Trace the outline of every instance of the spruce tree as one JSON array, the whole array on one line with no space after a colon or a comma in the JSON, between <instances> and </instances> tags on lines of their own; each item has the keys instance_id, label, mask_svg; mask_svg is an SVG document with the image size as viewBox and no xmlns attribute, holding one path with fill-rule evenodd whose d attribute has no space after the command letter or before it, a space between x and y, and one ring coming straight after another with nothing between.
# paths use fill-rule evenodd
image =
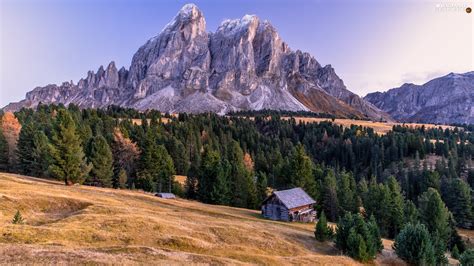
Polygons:
<instances>
[{"instance_id":1,"label":"spruce tree","mask_svg":"<svg viewBox=\"0 0 474 266\"><path fill-rule=\"evenodd\" d=\"M217 151L212 150L210 147L206 147L202 160L199 179L198 184L198 188L199 198L203 201L207 203L220 204L229 204L229 186L228 181L224 172L221 160L220 155Z\"/></svg>"},{"instance_id":2,"label":"spruce tree","mask_svg":"<svg viewBox=\"0 0 474 266\"><path fill-rule=\"evenodd\" d=\"M456 223L452 214L450 214L449 221L449 226L451 233L451 234L448 241L447 247L450 251L451 250L456 246L457 247L459 252L461 253L465 251L466 247L464 242L460 235L459 235L456 227Z\"/></svg>"},{"instance_id":3,"label":"spruce tree","mask_svg":"<svg viewBox=\"0 0 474 266\"><path fill-rule=\"evenodd\" d=\"M396 237L393 247L395 251L398 256L409 264L416 265L430 265L435 264L434 256L434 249L433 245L431 241L430 234L427 228L422 224L407 224Z\"/></svg>"},{"instance_id":4,"label":"spruce tree","mask_svg":"<svg viewBox=\"0 0 474 266\"><path fill-rule=\"evenodd\" d=\"M266 174L262 172L258 172L257 177L257 182L256 186L257 194L258 195L257 198L258 203L260 203L264 201L267 197L267 189L268 185L267 182L267 178Z\"/></svg>"},{"instance_id":5,"label":"spruce tree","mask_svg":"<svg viewBox=\"0 0 474 266\"><path fill-rule=\"evenodd\" d=\"M112 153L110 148L106 140L103 136L99 135L91 139L90 144L90 151L89 160L92 166L90 174L86 182L91 185L105 187L112 187L113 168L113 164Z\"/></svg>"},{"instance_id":6,"label":"spruce tree","mask_svg":"<svg viewBox=\"0 0 474 266\"><path fill-rule=\"evenodd\" d=\"M31 174L34 176L45 177L49 177L49 173L48 168L52 161L50 146L50 142L48 138L43 131L36 131L33 137L33 146L32 155L33 161L31 165Z\"/></svg>"},{"instance_id":7,"label":"spruce tree","mask_svg":"<svg viewBox=\"0 0 474 266\"><path fill-rule=\"evenodd\" d=\"M138 174L142 188L148 191L167 192L171 192L173 181L173 176L175 173L174 167L172 159L163 145L158 145L156 139L156 131L148 130L143 150L140 156L140 164Z\"/></svg>"},{"instance_id":8,"label":"spruce tree","mask_svg":"<svg viewBox=\"0 0 474 266\"><path fill-rule=\"evenodd\" d=\"M460 256L458 247L455 245L452 250L451 253L451 257L455 259L459 259L459 255Z\"/></svg>"},{"instance_id":9,"label":"spruce tree","mask_svg":"<svg viewBox=\"0 0 474 266\"><path fill-rule=\"evenodd\" d=\"M239 145L236 141L232 141L229 149L227 159L230 163L229 174L230 185L231 201L231 206L242 207L249 207L250 198L255 196L255 194L251 195L250 191L252 190L255 191L255 184L252 179L251 172L246 168L243 160L244 156L243 152Z\"/></svg>"},{"instance_id":10,"label":"spruce tree","mask_svg":"<svg viewBox=\"0 0 474 266\"><path fill-rule=\"evenodd\" d=\"M300 144L296 146L295 150L289 160L288 181L289 187L301 187L311 196L315 198L317 194L316 189L316 185L313 174L313 169L314 165L310 158L306 153L303 146Z\"/></svg>"},{"instance_id":11,"label":"spruce tree","mask_svg":"<svg viewBox=\"0 0 474 266\"><path fill-rule=\"evenodd\" d=\"M419 215L418 210L413 202L409 200L408 199L405 203L404 210L404 224L411 223L411 224L415 224L419 222Z\"/></svg>"},{"instance_id":12,"label":"spruce tree","mask_svg":"<svg viewBox=\"0 0 474 266\"><path fill-rule=\"evenodd\" d=\"M445 183L443 189L443 198L448 208L452 213L457 224L457 226L468 229L474 225L474 217L472 209L472 202L471 190L468 184L461 179L455 178Z\"/></svg>"},{"instance_id":13,"label":"spruce tree","mask_svg":"<svg viewBox=\"0 0 474 266\"><path fill-rule=\"evenodd\" d=\"M469 249L462 253L459 260L461 266L470 266L474 265L474 249Z\"/></svg>"},{"instance_id":14,"label":"spruce tree","mask_svg":"<svg viewBox=\"0 0 474 266\"><path fill-rule=\"evenodd\" d=\"M356 184L353 175L344 171L338 175L337 184L337 188L336 188L339 206L339 213L343 213L346 211L353 212L357 212L357 207L356 193L355 195L356 189Z\"/></svg>"},{"instance_id":15,"label":"spruce tree","mask_svg":"<svg viewBox=\"0 0 474 266\"><path fill-rule=\"evenodd\" d=\"M12 223L15 224L22 224L24 223L24 219L21 214L19 210L18 209L14 216L12 220Z\"/></svg>"},{"instance_id":16,"label":"spruce tree","mask_svg":"<svg viewBox=\"0 0 474 266\"><path fill-rule=\"evenodd\" d=\"M389 212L390 222L388 230L388 237L393 238L398 234L402 227L404 223L404 202L403 197L401 193L401 189L396 179L392 175L387 181L387 185L389 189L390 195L390 201Z\"/></svg>"},{"instance_id":17,"label":"spruce tree","mask_svg":"<svg viewBox=\"0 0 474 266\"><path fill-rule=\"evenodd\" d=\"M315 233L315 238L319 241L323 242L328 240L332 238L334 233L333 232L332 228L328 226L326 217L324 213L324 211L322 211L318 221L316 225L314 235Z\"/></svg>"},{"instance_id":18,"label":"spruce tree","mask_svg":"<svg viewBox=\"0 0 474 266\"><path fill-rule=\"evenodd\" d=\"M127 181L128 177L127 176L127 172L122 168L121 168L118 174L117 182L117 186L116 187L121 189L125 189L127 186Z\"/></svg>"},{"instance_id":19,"label":"spruce tree","mask_svg":"<svg viewBox=\"0 0 474 266\"><path fill-rule=\"evenodd\" d=\"M323 192L323 209L327 215L328 219L333 222L337 220L339 213L339 205L337 195L336 182L336 178L334 172L331 168L327 173L323 180L322 190Z\"/></svg>"},{"instance_id":20,"label":"spruce tree","mask_svg":"<svg viewBox=\"0 0 474 266\"><path fill-rule=\"evenodd\" d=\"M173 177L175 174L175 170L173 161L171 157L168 153L166 149L162 144L157 147L159 168L158 179L154 181L157 187L157 191L161 191L172 192L173 183L174 181Z\"/></svg>"},{"instance_id":21,"label":"spruce tree","mask_svg":"<svg viewBox=\"0 0 474 266\"><path fill-rule=\"evenodd\" d=\"M419 203L420 221L426 226L431 235L437 234L441 242L446 244L448 240L450 235L449 220L449 212L441 198L438 192L435 189L431 188L420 196L418 201Z\"/></svg>"},{"instance_id":22,"label":"spruce tree","mask_svg":"<svg viewBox=\"0 0 474 266\"><path fill-rule=\"evenodd\" d=\"M354 258L363 262L369 261L375 258L376 254L382 250L381 238L376 226L375 221L365 221L363 217L359 214L346 213L338 222L335 237L335 241L336 247L346 254Z\"/></svg>"},{"instance_id":23,"label":"spruce tree","mask_svg":"<svg viewBox=\"0 0 474 266\"><path fill-rule=\"evenodd\" d=\"M8 168L9 156L8 158L9 153L8 148L8 144L4 135L2 127L0 126L0 171L7 171L9 167ZM0 125L1 125L1 119L0 121Z\"/></svg>"},{"instance_id":24,"label":"spruce tree","mask_svg":"<svg viewBox=\"0 0 474 266\"><path fill-rule=\"evenodd\" d=\"M86 163L84 154L80 138L76 131L76 125L68 111L63 109L60 109L57 114L53 133L51 147L52 163L49 167L49 172L55 177L60 180L64 180L65 184L67 185L75 183L82 183L92 167Z\"/></svg>"},{"instance_id":25,"label":"spruce tree","mask_svg":"<svg viewBox=\"0 0 474 266\"><path fill-rule=\"evenodd\" d=\"M34 126L32 122L28 122L22 126L19 136L17 144L17 149L16 151L18 160L17 168L20 173L26 175L32 175L31 170L31 166L34 160L33 155L34 144L33 139L34 134L37 129Z\"/></svg>"}]
</instances>

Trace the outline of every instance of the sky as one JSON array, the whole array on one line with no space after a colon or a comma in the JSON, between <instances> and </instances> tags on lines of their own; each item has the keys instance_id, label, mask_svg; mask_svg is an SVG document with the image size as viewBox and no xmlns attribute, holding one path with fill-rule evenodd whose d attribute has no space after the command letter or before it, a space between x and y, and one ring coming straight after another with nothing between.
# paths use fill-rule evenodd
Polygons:
<instances>
[{"instance_id":1,"label":"sky","mask_svg":"<svg viewBox=\"0 0 474 266\"><path fill-rule=\"evenodd\" d=\"M224 19L239 18L247 14L255 14L263 20L270 21L291 49L309 52L323 65L331 64L350 90L362 96L375 91L384 91L408 83L421 84L433 78L453 72L462 73L474 70L474 13L467 14L466 7L474 8L474 0L238 0L197 0L192 2L196 4L204 14L207 24L207 31L213 32ZM187 1L172 0L0 0L0 107L25 98L25 93L36 87L51 84L60 84L64 81L77 81L86 75L88 70L97 70L100 65L107 66L110 61L115 61L117 67L129 67L133 55L142 44L159 33Z\"/></svg>"}]
</instances>

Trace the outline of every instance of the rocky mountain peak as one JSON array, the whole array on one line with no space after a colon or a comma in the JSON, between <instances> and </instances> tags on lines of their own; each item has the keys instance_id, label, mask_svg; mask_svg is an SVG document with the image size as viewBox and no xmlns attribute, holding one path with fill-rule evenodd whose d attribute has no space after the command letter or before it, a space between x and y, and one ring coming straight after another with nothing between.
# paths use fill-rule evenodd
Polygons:
<instances>
[{"instance_id":1,"label":"rocky mountain peak","mask_svg":"<svg viewBox=\"0 0 474 266\"><path fill-rule=\"evenodd\" d=\"M32 91L27 99L10 107L27 106L34 107L38 102L75 103L82 107L100 107L113 104L145 110L150 108L168 112L217 112L222 114L234 110L250 110L271 109L296 111L301 110L308 110L331 113L340 116L366 117L378 120L387 116L346 89L342 81L331 66L322 67L310 54L299 51L293 52L280 37L277 30L267 21L262 21L255 15L246 15L241 18L223 21L214 33L207 33L204 15L195 4L186 4L158 35L150 39L136 51L133 57L129 70L122 68L118 71L113 61L104 69L103 65L95 72L89 71L86 78L80 80L77 86L64 84L60 86L52 85Z\"/></svg>"},{"instance_id":2,"label":"rocky mountain peak","mask_svg":"<svg viewBox=\"0 0 474 266\"><path fill-rule=\"evenodd\" d=\"M379 108L387 112L398 120L409 122L450 123L474 123L474 76L471 71L463 74L457 73L450 73L442 77L436 78L421 85L417 85L410 83L406 83L399 87L391 89L385 92L369 93L364 99L372 103Z\"/></svg>"},{"instance_id":3,"label":"rocky mountain peak","mask_svg":"<svg viewBox=\"0 0 474 266\"><path fill-rule=\"evenodd\" d=\"M193 38L206 32L206 22L203 14L199 8L194 4L185 4L176 15L164 28L160 35L166 32L180 31L184 33L189 33L185 38ZM190 28L190 30L184 30L184 28Z\"/></svg>"},{"instance_id":4,"label":"rocky mountain peak","mask_svg":"<svg viewBox=\"0 0 474 266\"><path fill-rule=\"evenodd\" d=\"M238 34L245 34L246 31L250 36L254 35L258 27L260 20L256 15L246 15L239 19L228 19L223 21L217 29L216 34L223 34L228 36Z\"/></svg>"}]
</instances>

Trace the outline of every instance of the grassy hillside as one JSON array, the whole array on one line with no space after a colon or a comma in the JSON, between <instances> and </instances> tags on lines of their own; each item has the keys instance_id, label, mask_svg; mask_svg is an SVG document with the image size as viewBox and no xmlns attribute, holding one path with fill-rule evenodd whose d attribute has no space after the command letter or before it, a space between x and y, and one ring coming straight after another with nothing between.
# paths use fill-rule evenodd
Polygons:
<instances>
[{"instance_id":1,"label":"grassy hillside","mask_svg":"<svg viewBox=\"0 0 474 266\"><path fill-rule=\"evenodd\" d=\"M277 222L261 219L258 212L244 209L210 205L184 200L164 200L142 192L105 189L83 186L66 187L60 183L22 176L0 173L0 255L3 263L24 263L34 261L40 263L65 262L103 264L120 263L144 263L144 262L185 264L191 262L221 264L303 264L354 265L358 263L347 257L339 255L331 243L320 243L314 240L313 231L315 225ZM386 248L375 262L385 264L401 263L394 256L390 249L391 241L384 241ZM18 208L26 220L24 225L15 225L10 222Z\"/></svg>"}]
</instances>

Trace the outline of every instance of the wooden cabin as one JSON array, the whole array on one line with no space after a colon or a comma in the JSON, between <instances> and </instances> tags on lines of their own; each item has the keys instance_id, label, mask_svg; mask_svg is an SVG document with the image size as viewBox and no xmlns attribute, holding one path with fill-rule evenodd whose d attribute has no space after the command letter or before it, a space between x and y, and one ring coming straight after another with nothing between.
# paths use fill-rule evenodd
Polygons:
<instances>
[{"instance_id":1,"label":"wooden cabin","mask_svg":"<svg viewBox=\"0 0 474 266\"><path fill-rule=\"evenodd\" d=\"M286 190L275 191L263 201L261 207L262 217L273 220L306 222L314 222L316 217L316 212L313 207L316 202L301 188L295 188Z\"/></svg>"}]
</instances>

